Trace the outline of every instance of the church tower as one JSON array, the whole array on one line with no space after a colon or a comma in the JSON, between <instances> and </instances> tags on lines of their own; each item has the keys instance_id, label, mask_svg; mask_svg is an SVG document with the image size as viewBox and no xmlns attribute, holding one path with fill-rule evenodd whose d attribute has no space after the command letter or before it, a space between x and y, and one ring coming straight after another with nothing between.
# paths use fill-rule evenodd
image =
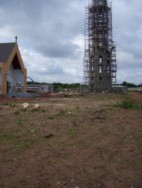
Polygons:
<instances>
[{"instance_id":1,"label":"church tower","mask_svg":"<svg viewBox=\"0 0 142 188\"><path fill-rule=\"evenodd\" d=\"M107 0L92 0L86 8L85 29L85 43L84 64L84 75L85 83L88 84L91 92L99 92L109 90L111 91L113 83L115 86L116 82L116 50L112 37L112 14L111 7L108 3Z\"/></svg>"}]
</instances>

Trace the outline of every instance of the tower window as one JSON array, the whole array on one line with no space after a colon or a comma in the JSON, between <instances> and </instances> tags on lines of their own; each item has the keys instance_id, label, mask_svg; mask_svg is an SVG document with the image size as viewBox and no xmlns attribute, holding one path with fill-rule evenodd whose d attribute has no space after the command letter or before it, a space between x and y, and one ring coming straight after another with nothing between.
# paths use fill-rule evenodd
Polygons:
<instances>
[{"instance_id":1,"label":"tower window","mask_svg":"<svg viewBox=\"0 0 142 188\"><path fill-rule=\"evenodd\" d=\"M110 68L111 67L107 66L107 73L110 73Z\"/></svg>"},{"instance_id":2,"label":"tower window","mask_svg":"<svg viewBox=\"0 0 142 188\"><path fill-rule=\"evenodd\" d=\"M102 65L99 65L99 73L102 73Z\"/></svg>"},{"instance_id":3,"label":"tower window","mask_svg":"<svg viewBox=\"0 0 142 188\"><path fill-rule=\"evenodd\" d=\"M99 64L102 64L103 63L103 59L100 55L99 60Z\"/></svg>"},{"instance_id":4,"label":"tower window","mask_svg":"<svg viewBox=\"0 0 142 188\"><path fill-rule=\"evenodd\" d=\"M99 81L102 81L102 76L100 76L99 79Z\"/></svg>"}]
</instances>

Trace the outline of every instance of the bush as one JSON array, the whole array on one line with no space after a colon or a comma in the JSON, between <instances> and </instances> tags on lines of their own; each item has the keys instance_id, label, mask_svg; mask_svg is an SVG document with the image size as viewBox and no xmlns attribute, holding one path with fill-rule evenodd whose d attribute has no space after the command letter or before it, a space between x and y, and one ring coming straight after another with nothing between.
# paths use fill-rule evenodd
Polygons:
<instances>
[{"instance_id":1,"label":"bush","mask_svg":"<svg viewBox=\"0 0 142 188\"><path fill-rule=\"evenodd\" d=\"M116 104L115 107L119 107L125 109L142 109L142 105L140 105L136 104L133 100L129 99L125 99L127 100L122 101L122 103Z\"/></svg>"},{"instance_id":2,"label":"bush","mask_svg":"<svg viewBox=\"0 0 142 188\"><path fill-rule=\"evenodd\" d=\"M125 109L130 109L134 107L134 101L130 100L126 100L121 103L121 107Z\"/></svg>"}]
</instances>

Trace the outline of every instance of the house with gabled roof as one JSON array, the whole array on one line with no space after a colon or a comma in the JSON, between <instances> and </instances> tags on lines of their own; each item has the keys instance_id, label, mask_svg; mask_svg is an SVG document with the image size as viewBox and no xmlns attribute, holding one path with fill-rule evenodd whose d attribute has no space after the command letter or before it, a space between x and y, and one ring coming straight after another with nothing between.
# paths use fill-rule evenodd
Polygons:
<instances>
[{"instance_id":1,"label":"house with gabled roof","mask_svg":"<svg viewBox=\"0 0 142 188\"><path fill-rule=\"evenodd\" d=\"M12 42L14 43L0 43L0 93L1 95L5 95L9 93L22 92L26 93L27 75L27 71L25 67L22 59L21 56L17 42Z\"/></svg>"}]
</instances>

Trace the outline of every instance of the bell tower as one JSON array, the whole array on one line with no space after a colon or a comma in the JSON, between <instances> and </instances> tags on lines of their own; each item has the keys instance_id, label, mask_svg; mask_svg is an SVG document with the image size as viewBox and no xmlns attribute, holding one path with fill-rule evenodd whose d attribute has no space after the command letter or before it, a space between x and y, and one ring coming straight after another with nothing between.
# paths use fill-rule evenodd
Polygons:
<instances>
[{"instance_id":1,"label":"bell tower","mask_svg":"<svg viewBox=\"0 0 142 188\"><path fill-rule=\"evenodd\" d=\"M113 84L116 84L116 50L112 37L112 19L111 6L109 5L108 4L107 0L92 0L86 8L85 29L85 43L84 64L84 73L85 83L88 84L91 92L99 92L109 90L111 90Z\"/></svg>"}]
</instances>

